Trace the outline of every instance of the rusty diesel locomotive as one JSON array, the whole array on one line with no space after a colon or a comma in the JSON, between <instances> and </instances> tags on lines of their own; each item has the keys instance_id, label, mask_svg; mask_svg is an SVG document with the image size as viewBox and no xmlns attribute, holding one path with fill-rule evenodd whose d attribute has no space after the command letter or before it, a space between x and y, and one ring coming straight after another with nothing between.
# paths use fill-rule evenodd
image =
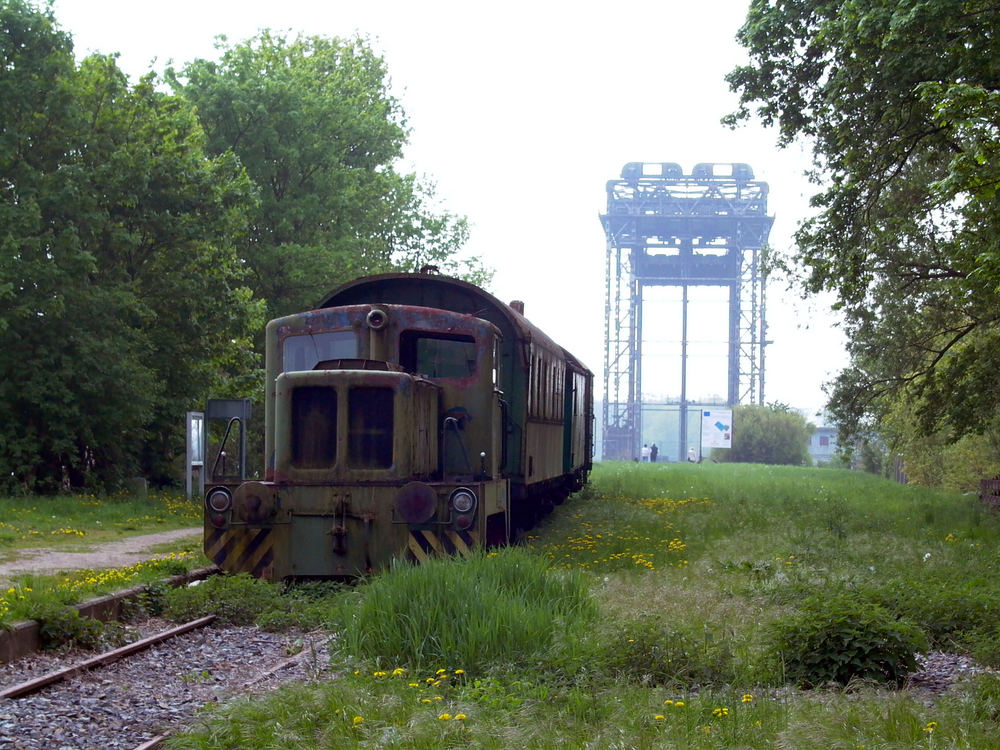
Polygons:
<instances>
[{"instance_id":1,"label":"rusty diesel locomotive","mask_svg":"<svg viewBox=\"0 0 1000 750\"><path fill-rule=\"evenodd\" d=\"M585 483L591 468L593 433L593 377L591 371L524 318L520 303L508 305L469 283L435 274L385 274L359 279L334 290L316 309L270 321L266 329L265 481L213 483L207 486L204 521L206 554L223 569L267 578L356 576L379 570L397 557L421 561L431 554L464 553L482 543L501 544L511 540Z\"/></svg>"}]
</instances>

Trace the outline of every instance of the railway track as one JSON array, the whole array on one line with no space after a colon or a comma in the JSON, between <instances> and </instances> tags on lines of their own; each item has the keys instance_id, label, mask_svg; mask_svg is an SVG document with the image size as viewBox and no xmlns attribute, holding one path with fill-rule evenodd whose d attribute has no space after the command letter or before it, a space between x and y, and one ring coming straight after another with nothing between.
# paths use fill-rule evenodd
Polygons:
<instances>
[{"instance_id":1,"label":"railway track","mask_svg":"<svg viewBox=\"0 0 1000 750\"><path fill-rule=\"evenodd\" d=\"M141 627L145 637L131 645L84 659L80 654L35 654L12 664L0 665L0 750L148 749L159 747L168 735L191 723L203 707L249 693L264 691L288 681L315 678L327 671L326 637L320 634L268 633L253 627L208 627L214 616L167 628L162 621L150 621Z\"/></svg>"}]
</instances>

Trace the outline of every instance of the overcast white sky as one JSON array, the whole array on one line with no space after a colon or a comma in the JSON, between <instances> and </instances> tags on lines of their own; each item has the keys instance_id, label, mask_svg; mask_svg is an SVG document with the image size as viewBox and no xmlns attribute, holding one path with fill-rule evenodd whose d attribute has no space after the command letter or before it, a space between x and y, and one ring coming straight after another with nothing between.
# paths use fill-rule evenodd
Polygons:
<instances>
[{"instance_id":1,"label":"overcast white sky","mask_svg":"<svg viewBox=\"0 0 1000 750\"><path fill-rule=\"evenodd\" d=\"M134 78L150 69L215 55L214 38L221 33L238 42L264 28L323 36L365 35L386 60L395 94L402 102L412 130L405 168L434 180L445 209L469 217L473 233L467 249L497 270L490 290L504 301L523 299L528 317L603 378L606 242L599 218L606 204L605 184L629 161L679 162L687 173L698 162L747 162L770 187L770 211L776 218L769 242L785 252L814 188L801 175L810 162L808 152L776 149L776 133L753 125L730 131L718 122L736 105L723 76L745 58L734 37L744 17L748 0L636 0L622 5L512 0L502 3L425 0L282 0L175 0L155 3L132 0L55 0L54 10L61 27L72 34L78 54L120 52L120 66ZM768 289L769 346L767 350L765 398L815 412L825 401L821 388L846 362L842 337L827 308L773 282ZM643 305L647 343L648 362L644 366L644 390L651 394L678 395L679 364L672 356L679 336L678 305L667 300ZM717 356L726 333L724 301L692 301L691 315L702 322L689 373L689 397L725 392L725 358Z\"/></svg>"}]
</instances>

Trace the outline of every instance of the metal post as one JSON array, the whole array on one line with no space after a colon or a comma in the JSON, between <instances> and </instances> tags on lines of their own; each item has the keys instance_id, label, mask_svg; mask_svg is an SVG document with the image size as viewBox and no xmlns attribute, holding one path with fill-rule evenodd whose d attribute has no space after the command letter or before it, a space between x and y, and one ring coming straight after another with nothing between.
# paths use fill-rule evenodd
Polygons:
<instances>
[{"instance_id":1,"label":"metal post","mask_svg":"<svg viewBox=\"0 0 1000 750\"><path fill-rule=\"evenodd\" d=\"M681 387L679 413L679 447L678 454L679 460L683 460L687 455L688 449L688 413L687 390L687 355L688 337L688 284L682 284L681 336Z\"/></svg>"},{"instance_id":2,"label":"metal post","mask_svg":"<svg viewBox=\"0 0 1000 750\"><path fill-rule=\"evenodd\" d=\"M186 495L189 500L192 498L194 487L193 477L195 469L197 469L199 481L199 497L204 494L205 427L204 414L200 412L187 412L186 419L186 460L185 465Z\"/></svg>"}]
</instances>

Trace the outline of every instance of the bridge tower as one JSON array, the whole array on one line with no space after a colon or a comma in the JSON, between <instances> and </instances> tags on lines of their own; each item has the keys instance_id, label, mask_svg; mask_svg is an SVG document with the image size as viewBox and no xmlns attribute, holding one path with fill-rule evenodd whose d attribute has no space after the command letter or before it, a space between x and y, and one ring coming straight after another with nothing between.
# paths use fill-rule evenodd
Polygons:
<instances>
[{"instance_id":1,"label":"bridge tower","mask_svg":"<svg viewBox=\"0 0 1000 750\"><path fill-rule=\"evenodd\" d=\"M688 176L677 163L630 163L624 165L620 179L607 182L607 213L600 216L607 238L603 459L628 460L639 455L642 441L642 393L641 370L643 337L642 312L644 286L676 286L682 293L680 428L679 447L683 456L687 440L687 295L689 286L715 286L728 288L728 363L727 404L764 403L764 351L766 343L765 280L762 255L774 218L767 215L768 183L755 180L750 165L739 163L726 164L698 163Z\"/></svg>"}]
</instances>

